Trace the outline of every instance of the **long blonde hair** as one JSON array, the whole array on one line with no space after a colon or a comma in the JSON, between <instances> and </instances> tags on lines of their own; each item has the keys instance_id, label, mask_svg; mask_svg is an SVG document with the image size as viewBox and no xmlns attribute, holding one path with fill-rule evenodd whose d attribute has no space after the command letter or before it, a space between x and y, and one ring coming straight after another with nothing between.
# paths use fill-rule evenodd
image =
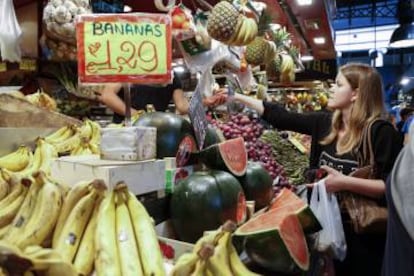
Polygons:
<instances>
[{"instance_id":1,"label":"long blonde hair","mask_svg":"<svg viewBox=\"0 0 414 276\"><path fill-rule=\"evenodd\" d=\"M381 76L375 69L368 65L359 63L349 63L342 66L339 70L349 83L353 90L359 89L352 107L349 119L349 127L344 136L338 144L337 146L338 154L342 154L356 150L360 143L363 131L370 121L383 117L385 113L385 109L383 97L383 89ZM341 110L335 110L333 114L330 133L319 142L323 145L331 144L337 137L343 123Z\"/></svg>"}]
</instances>

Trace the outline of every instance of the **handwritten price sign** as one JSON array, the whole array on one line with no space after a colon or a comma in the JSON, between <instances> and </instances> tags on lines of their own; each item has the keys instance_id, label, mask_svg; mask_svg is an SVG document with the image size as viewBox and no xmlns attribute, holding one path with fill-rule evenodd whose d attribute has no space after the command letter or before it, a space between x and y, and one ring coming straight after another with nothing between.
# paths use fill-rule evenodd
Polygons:
<instances>
[{"instance_id":1,"label":"handwritten price sign","mask_svg":"<svg viewBox=\"0 0 414 276\"><path fill-rule=\"evenodd\" d=\"M166 83L171 82L172 74L171 61L172 55L171 22L169 15L138 13L133 14L96 14L80 16L76 27L78 56L78 71L80 82L96 83L109 82L150 83Z\"/></svg>"}]
</instances>

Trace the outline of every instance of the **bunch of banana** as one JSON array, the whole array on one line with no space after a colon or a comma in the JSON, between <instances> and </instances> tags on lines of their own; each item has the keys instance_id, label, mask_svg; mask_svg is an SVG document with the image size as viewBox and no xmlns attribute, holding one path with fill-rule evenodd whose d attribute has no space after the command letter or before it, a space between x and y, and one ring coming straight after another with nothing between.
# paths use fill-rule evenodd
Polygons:
<instances>
[{"instance_id":1,"label":"bunch of banana","mask_svg":"<svg viewBox=\"0 0 414 276\"><path fill-rule=\"evenodd\" d=\"M83 123L79 128L78 130L80 138L85 140L90 141L91 144L94 144L98 146L100 141L100 130L101 128L99 124L95 122L88 119L84 119Z\"/></svg>"},{"instance_id":2,"label":"bunch of banana","mask_svg":"<svg viewBox=\"0 0 414 276\"><path fill-rule=\"evenodd\" d=\"M57 111L57 104L55 100L52 97L40 90L38 90L38 91L32 94L26 95L25 98L27 100L34 105L41 108L45 109L49 111Z\"/></svg>"},{"instance_id":3,"label":"bunch of banana","mask_svg":"<svg viewBox=\"0 0 414 276\"><path fill-rule=\"evenodd\" d=\"M57 185L54 181L50 180L44 172L40 171L33 173L34 182L31 186L35 185L39 186L33 188L23 202L21 207L17 215L17 220L11 223L10 230L3 238L21 248L31 245L40 245L50 236L54 228L61 209L63 198L63 189Z\"/></svg>"},{"instance_id":4,"label":"bunch of banana","mask_svg":"<svg viewBox=\"0 0 414 276\"><path fill-rule=\"evenodd\" d=\"M94 226L90 224L95 220L94 216L97 216L98 212L93 210L98 208L105 191L106 191L106 186L102 180L94 180L87 187L87 191L79 189L77 193L79 195L84 195L75 199L72 197L76 194L67 193L70 200L62 211L66 211L60 215L67 217L59 224L59 233L55 233L53 238L52 247L58 251L62 257L63 260L71 263L75 263L77 259L86 262L89 268L93 262L94 255L87 251L80 251L79 248L82 242L86 244L81 247L84 248L92 246L95 232ZM93 228L86 233L89 225ZM70 205L72 205L72 209L68 209Z\"/></svg>"},{"instance_id":5,"label":"bunch of banana","mask_svg":"<svg viewBox=\"0 0 414 276\"><path fill-rule=\"evenodd\" d=\"M237 226L232 222L226 222L220 229L211 232L198 240L195 245L192 253L183 254L178 260L172 272L172 276L179 276L196 275L198 276L209 275L238 276L238 275L249 276L257 276L258 274L249 271L240 259L238 254L231 240L231 235Z\"/></svg>"},{"instance_id":6,"label":"bunch of banana","mask_svg":"<svg viewBox=\"0 0 414 276\"><path fill-rule=\"evenodd\" d=\"M100 148L96 144L92 144L89 140L85 139L82 138L80 143L73 149L71 150L70 155L73 156L85 155L100 154Z\"/></svg>"},{"instance_id":7,"label":"bunch of banana","mask_svg":"<svg viewBox=\"0 0 414 276\"><path fill-rule=\"evenodd\" d=\"M44 140L54 146L56 150L59 154L63 154L71 151L76 145L80 143L80 133L79 128L75 125L69 125L71 126L66 126L61 128L55 132L46 137L45 138Z\"/></svg>"},{"instance_id":8,"label":"bunch of banana","mask_svg":"<svg viewBox=\"0 0 414 276\"><path fill-rule=\"evenodd\" d=\"M128 189L126 183L120 182L114 189L103 201L98 217L96 237L96 254L95 267L98 275L166 275L163 264L162 256L154 226L152 219L148 214L145 208Z\"/></svg>"},{"instance_id":9,"label":"bunch of banana","mask_svg":"<svg viewBox=\"0 0 414 276\"><path fill-rule=\"evenodd\" d=\"M4 168L10 171L14 172L18 172L24 170L31 162L33 158L33 155L30 148L24 145L21 145L17 150L2 157L0 157L0 168Z\"/></svg>"},{"instance_id":10,"label":"bunch of banana","mask_svg":"<svg viewBox=\"0 0 414 276\"><path fill-rule=\"evenodd\" d=\"M258 33L258 26L255 20L251 18L247 17L243 15L240 15L238 21L237 20L236 30L230 38L229 40L224 42L226 44L232 46L242 46L247 45L254 40Z\"/></svg>"},{"instance_id":11,"label":"bunch of banana","mask_svg":"<svg viewBox=\"0 0 414 276\"><path fill-rule=\"evenodd\" d=\"M285 83L290 83L294 81L295 77L295 64L293 59L290 55L286 54L283 54L281 55L282 59L280 73L280 82Z\"/></svg>"}]
</instances>

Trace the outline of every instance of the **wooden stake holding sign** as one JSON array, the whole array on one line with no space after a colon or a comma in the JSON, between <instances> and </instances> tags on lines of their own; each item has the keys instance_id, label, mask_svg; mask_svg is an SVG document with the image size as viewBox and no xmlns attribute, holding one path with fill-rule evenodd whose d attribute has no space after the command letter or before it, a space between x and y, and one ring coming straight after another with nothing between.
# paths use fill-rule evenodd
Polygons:
<instances>
[{"instance_id":1,"label":"wooden stake holding sign","mask_svg":"<svg viewBox=\"0 0 414 276\"><path fill-rule=\"evenodd\" d=\"M79 82L84 83L96 83L115 82L124 83L124 93L126 101L126 124L130 124L130 84L163 84L172 82L172 69L171 65L172 53L171 20L170 16L162 14L133 13L129 14L89 14L79 16L76 26Z\"/></svg>"}]
</instances>

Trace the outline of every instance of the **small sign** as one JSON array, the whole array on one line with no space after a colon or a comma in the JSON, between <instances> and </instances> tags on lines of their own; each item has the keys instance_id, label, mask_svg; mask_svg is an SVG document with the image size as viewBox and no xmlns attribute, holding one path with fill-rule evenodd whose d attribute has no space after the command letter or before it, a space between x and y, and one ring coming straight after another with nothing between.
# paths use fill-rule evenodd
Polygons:
<instances>
[{"instance_id":1,"label":"small sign","mask_svg":"<svg viewBox=\"0 0 414 276\"><path fill-rule=\"evenodd\" d=\"M189 107L189 116L194 129L195 134L198 144L200 151L203 147L205 138L207 130L208 124L204 109L202 102L202 95L199 86L197 86L192 96Z\"/></svg>"},{"instance_id":2,"label":"small sign","mask_svg":"<svg viewBox=\"0 0 414 276\"><path fill-rule=\"evenodd\" d=\"M36 60L32 59L22 59L19 64L19 68L20 70L31 71L36 71L37 66L36 64Z\"/></svg>"},{"instance_id":3,"label":"small sign","mask_svg":"<svg viewBox=\"0 0 414 276\"><path fill-rule=\"evenodd\" d=\"M0 72L6 72L7 70L7 64L4 62L0 62Z\"/></svg>"},{"instance_id":4,"label":"small sign","mask_svg":"<svg viewBox=\"0 0 414 276\"><path fill-rule=\"evenodd\" d=\"M76 26L78 57L78 73L80 82L94 83L113 82L156 84L163 83L170 83L172 79L172 70L171 63L172 53L171 20L170 15L162 14L132 13L130 14L89 14L80 16Z\"/></svg>"}]
</instances>

